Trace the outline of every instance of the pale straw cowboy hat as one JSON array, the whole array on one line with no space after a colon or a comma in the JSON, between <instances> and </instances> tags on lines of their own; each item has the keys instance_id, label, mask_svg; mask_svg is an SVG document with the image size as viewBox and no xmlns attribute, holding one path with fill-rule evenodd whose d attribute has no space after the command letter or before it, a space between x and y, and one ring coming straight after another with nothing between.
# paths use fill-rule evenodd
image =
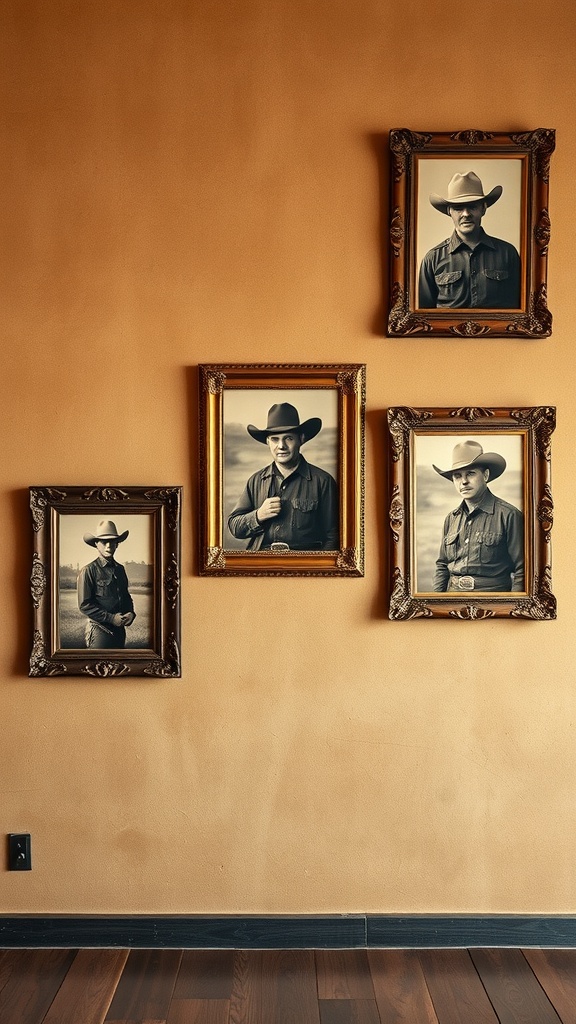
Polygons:
<instances>
[{"instance_id":1,"label":"pale straw cowboy hat","mask_svg":"<svg viewBox=\"0 0 576 1024\"><path fill-rule=\"evenodd\" d=\"M443 471L433 464L434 470L444 478L451 479L454 472L473 467L478 468L487 468L490 472L490 480L498 478L504 471L507 463L503 457L495 453L485 453L481 445L473 440L467 440L457 444L453 451L453 463L451 468Z\"/></svg>"},{"instance_id":2,"label":"pale straw cowboy hat","mask_svg":"<svg viewBox=\"0 0 576 1024\"><path fill-rule=\"evenodd\" d=\"M448 214L450 206L463 205L474 202L483 201L488 207L494 204L502 194L504 188L500 185L495 186L489 193L485 194L483 188L481 180L472 170L465 174L456 173L448 184L447 193L447 199L435 194L430 194L430 203L442 213Z\"/></svg>"},{"instance_id":3,"label":"pale straw cowboy hat","mask_svg":"<svg viewBox=\"0 0 576 1024\"><path fill-rule=\"evenodd\" d=\"M299 413L294 406L289 403L279 403L272 406L269 411L266 428L260 429L251 424L247 426L248 433L259 442L266 443L268 436L281 432L294 431L300 434L304 434L304 441L308 441L317 435L322 427L322 420L317 417L312 417L300 424Z\"/></svg>"},{"instance_id":4,"label":"pale straw cowboy hat","mask_svg":"<svg viewBox=\"0 0 576 1024\"><path fill-rule=\"evenodd\" d=\"M107 520L101 520L96 529L96 534L85 533L83 537L84 542L89 545L95 547L98 541L114 540L118 543L123 542L129 534L129 530L125 530L122 534L118 534L116 526L114 522Z\"/></svg>"}]
</instances>

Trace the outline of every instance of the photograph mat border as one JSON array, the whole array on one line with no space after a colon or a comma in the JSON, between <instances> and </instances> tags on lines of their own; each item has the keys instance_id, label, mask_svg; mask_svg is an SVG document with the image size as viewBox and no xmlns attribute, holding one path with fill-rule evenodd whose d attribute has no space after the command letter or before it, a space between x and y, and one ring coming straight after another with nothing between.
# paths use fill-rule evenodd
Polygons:
<instances>
[{"instance_id":1,"label":"photograph mat border","mask_svg":"<svg viewBox=\"0 0 576 1024\"><path fill-rule=\"evenodd\" d=\"M431 247L427 246L423 251L419 243L421 213L420 209L421 175L421 164L436 161L455 161L456 157L451 154L416 153L414 157L414 170L411 201L414 212L415 226L410 273L410 282L411 292L416 298L417 294L419 267L423 255ZM519 235L517 247L521 257L527 250L527 218L523 215L528 203L528 154L506 153L482 154L466 155L470 165L483 161L510 160L520 164L520 186ZM522 311L526 305L526 282L529 277L528 268L521 274L521 303L517 310ZM427 307L420 307L415 303L415 311L419 313L428 312ZM447 221L447 235L452 234L451 222ZM475 312L474 308L462 309L462 315L467 312ZM441 240L442 231L438 230L436 241ZM477 166L469 166L468 169L477 170ZM505 233L501 236L506 240L510 240ZM487 234L495 234L492 230Z\"/></svg>"},{"instance_id":2,"label":"photograph mat border","mask_svg":"<svg viewBox=\"0 0 576 1024\"><path fill-rule=\"evenodd\" d=\"M416 438L431 435L447 438L462 437L475 439L479 437L498 437L498 434L486 426L485 430L477 429L456 428L452 431L430 431L415 429L411 435L411 472L410 557L411 579L418 583L417 522L417 500L418 496L417 477L418 465L416 459ZM524 580L525 584L532 574L532 553L529 541L533 531L533 505L529 498L532 492L531 466L528 457L528 429L519 427L519 429L506 431L506 435L522 438L522 512L524 519L524 547L525 563ZM417 598L439 598L438 592L421 590L415 585L413 594ZM507 591L502 593L508 596L515 594L519 597L528 596L529 592L526 586L522 592ZM473 591L474 596L494 596L488 591Z\"/></svg>"},{"instance_id":3,"label":"photograph mat border","mask_svg":"<svg viewBox=\"0 0 576 1024\"><path fill-rule=\"evenodd\" d=\"M52 618L51 635L57 642L51 644L52 657L61 651L84 653L85 648L61 647L61 629L59 573L61 565L61 555L60 546L62 519L80 515L87 515L86 511L62 511L53 506L50 511L52 521L51 529L54 540L52 556L52 578L54 582L54 592L55 598L52 603ZM152 558L153 577L152 594L153 610L150 617L152 643L150 647L115 649L126 653L130 651L141 652L145 651L151 656L157 648L161 625L158 620L156 595L161 582L157 568L161 563L161 555L158 550L159 531L158 522L158 509L150 509L137 514L139 518L145 516L150 520L150 554ZM121 507L114 509L109 507L105 510L112 515L117 526L120 518L126 516L126 510ZM118 559L121 564L125 564L122 559ZM89 549L87 548L89 562Z\"/></svg>"},{"instance_id":4,"label":"photograph mat border","mask_svg":"<svg viewBox=\"0 0 576 1024\"><path fill-rule=\"evenodd\" d=\"M256 424L264 424L271 404L285 400L297 406L301 422L316 414L322 419L322 430L306 444L303 454L308 462L330 472L335 480L341 496L339 474L342 461L339 428L341 413L338 390L332 387L314 387L310 386L295 388L247 388L231 386L222 390L222 492L223 514L222 524L223 538L230 539L227 517L230 507L231 494L237 500L247 478L271 462L271 455L268 447L259 443L247 433L247 410L242 410L242 423L245 440L253 454L253 459L243 467L242 483L237 490L231 491L228 477L234 475L227 463L226 439L228 424L240 422L229 418L230 406L228 400L231 395L238 396L245 395L247 399L255 393L264 396L271 392L257 411L249 414L252 422L256 419ZM330 445L328 462L320 461L317 455L318 446L322 447L322 435L326 429L335 430L338 436L334 445ZM243 545L227 545L223 544L223 549L228 554L233 555L244 550ZM304 394L312 397L312 401L302 402L300 397ZM318 405L314 406L314 399L318 399ZM239 412L239 408L234 408L235 413Z\"/></svg>"}]
</instances>

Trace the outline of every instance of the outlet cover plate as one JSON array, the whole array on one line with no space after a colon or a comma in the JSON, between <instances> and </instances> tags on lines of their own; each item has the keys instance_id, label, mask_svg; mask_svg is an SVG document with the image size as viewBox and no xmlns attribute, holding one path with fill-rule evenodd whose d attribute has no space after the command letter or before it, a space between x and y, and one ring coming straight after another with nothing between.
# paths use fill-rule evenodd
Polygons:
<instances>
[{"instance_id":1,"label":"outlet cover plate","mask_svg":"<svg viewBox=\"0 0 576 1024\"><path fill-rule=\"evenodd\" d=\"M31 834L9 834L8 839L9 855L8 853L9 865L9 870L16 870L20 871L31 870Z\"/></svg>"}]
</instances>

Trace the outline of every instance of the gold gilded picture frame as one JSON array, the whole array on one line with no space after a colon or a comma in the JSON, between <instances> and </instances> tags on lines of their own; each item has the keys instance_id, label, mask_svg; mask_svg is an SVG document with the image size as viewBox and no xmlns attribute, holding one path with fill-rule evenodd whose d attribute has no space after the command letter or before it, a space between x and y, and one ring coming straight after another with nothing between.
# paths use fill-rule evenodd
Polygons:
<instances>
[{"instance_id":1,"label":"gold gilded picture frame","mask_svg":"<svg viewBox=\"0 0 576 1024\"><path fill-rule=\"evenodd\" d=\"M96 678L142 676L165 678L181 676L180 567L181 487L37 486L29 488L33 533L33 557L30 583L33 609L33 635L29 676L79 676ZM111 561L102 556L102 541L114 539Z\"/></svg>"},{"instance_id":2,"label":"gold gilded picture frame","mask_svg":"<svg viewBox=\"0 0 576 1024\"><path fill-rule=\"evenodd\" d=\"M453 132L421 132L403 128L390 131L391 206L390 211L390 289L388 336L401 337L442 335L457 338L499 337L546 338L552 333L552 316L547 305L547 262L551 228L548 206L550 159L555 147L555 131L551 128L505 133L472 129ZM484 203L479 234L471 248L467 247L453 213L475 197ZM463 232L472 230L468 222Z\"/></svg>"},{"instance_id":3,"label":"gold gilded picture frame","mask_svg":"<svg viewBox=\"0 0 576 1024\"><path fill-rule=\"evenodd\" d=\"M546 620L556 619L556 601L551 588L551 535L554 511L551 487L551 437L557 419L554 406L522 408L419 408L399 407L388 409L391 460L389 520L390 532L390 619L437 618L479 620L503 617L515 619ZM470 465L479 469L489 486L481 505L466 502L467 486L460 483Z\"/></svg>"},{"instance_id":4,"label":"gold gilded picture frame","mask_svg":"<svg viewBox=\"0 0 576 1024\"><path fill-rule=\"evenodd\" d=\"M200 458L200 531L199 574L207 576L327 576L358 577L364 574L364 444L365 368L364 364L202 364L199 368ZM284 428L286 419L295 420L297 445L302 444L298 473L306 471L306 482L286 481L286 491L282 475L273 472L275 465L268 443L271 421ZM273 520L258 521L255 488L261 498L269 486L281 492ZM290 489L298 484L298 494Z\"/></svg>"}]
</instances>

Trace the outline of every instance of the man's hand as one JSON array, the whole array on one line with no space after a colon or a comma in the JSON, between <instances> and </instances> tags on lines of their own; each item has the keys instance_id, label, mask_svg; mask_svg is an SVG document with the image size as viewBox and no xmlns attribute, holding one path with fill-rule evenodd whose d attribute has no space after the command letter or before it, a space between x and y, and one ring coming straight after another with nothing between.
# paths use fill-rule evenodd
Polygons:
<instances>
[{"instance_id":1,"label":"man's hand","mask_svg":"<svg viewBox=\"0 0 576 1024\"><path fill-rule=\"evenodd\" d=\"M276 517L280 514L281 508L281 499L278 497L270 497L265 499L261 506L257 510L257 516L259 521L262 522Z\"/></svg>"},{"instance_id":2,"label":"man's hand","mask_svg":"<svg viewBox=\"0 0 576 1024\"><path fill-rule=\"evenodd\" d=\"M125 613L115 613L113 619L113 625L118 628L131 625L134 620L135 616L134 612L127 612Z\"/></svg>"}]
</instances>

